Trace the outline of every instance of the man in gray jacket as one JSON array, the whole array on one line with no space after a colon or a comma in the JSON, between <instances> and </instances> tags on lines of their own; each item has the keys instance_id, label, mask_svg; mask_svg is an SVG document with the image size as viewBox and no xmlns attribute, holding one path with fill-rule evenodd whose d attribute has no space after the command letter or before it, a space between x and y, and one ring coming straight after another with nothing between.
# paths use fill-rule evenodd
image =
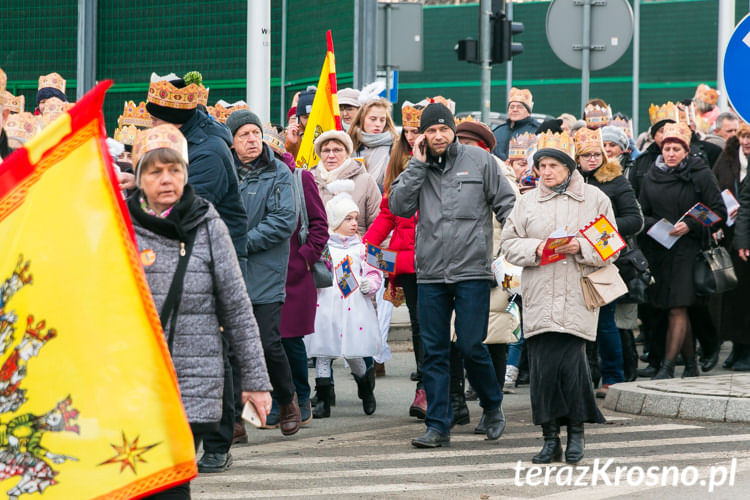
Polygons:
<instances>
[{"instance_id":1,"label":"man in gray jacket","mask_svg":"<svg viewBox=\"0 0 750 500\"><path fill-rule=\"evenodd\" d=\"M425 434L412 440L412 446L423 448L449 446L452 411L449 401L450 369L450 321L454 309L457 345L463 356L469 380L477 392L483 411L482 422L487 430L487 439L498 439L505 428L505 419L501 408L502 394L487 350L483 343L488 327L492 253L492 214L502 223L513 207L515 195L490 154L480 148L464 146L456 140L454 118L446 106L434 102L424 109L420 122L421 135L415 142L413 156L406 169L393 183L389 199L389 207L395 216L410 217L419 212L415 246L417 281L419 285L418 312L425 356L422 372L428 403Z\"/></svg>"},{"instance_id":2,"label":"man in gray jacket","mask_svg":"<svg viewBox=\"0 0 750 500\"><path fill-rule=\"evenodd\" d=\"M226 123L233 137L233 152L240 184L241 196L247 216L247 265L246 282L248 292L259 328L269 374L274 390L273 395L279 406L278 420L270 414L266 424L272 426L279 425L284 435L291 435L299 430L301 418L290 367L281 339L280 329L281 311L285 296L285 288L290 247L290 238L297 225L298 218L292 188L292 176L288 166L275 158L271 150L263 141L262 124L258 116L248 110L238 110L230 115Z\"/></svg>"}]
</instances>

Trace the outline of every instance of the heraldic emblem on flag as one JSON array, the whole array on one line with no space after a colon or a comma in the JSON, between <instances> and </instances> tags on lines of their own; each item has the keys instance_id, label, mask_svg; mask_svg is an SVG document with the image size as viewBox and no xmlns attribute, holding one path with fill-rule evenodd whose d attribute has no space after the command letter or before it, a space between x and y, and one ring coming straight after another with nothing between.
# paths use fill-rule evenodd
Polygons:
<instances>
[{"instance_id":1,"label":"heraldic emblem on flag","mask_svg":"<svg viewBox=\"0 0 750 500\"><path fill-rule=\"evenodd\" d=\"M601 215L588 225L583 228L580 232L595 249L602 259L605 261L624 248L626 243L611 223L604 215Z\"/></svg>"},{"instance_id":2,"label":"heraldic emblem on flag","mask_svg":"<svg viewBox=\"0 0 750 500\"><path fill-rule=\"evenodd\" d=\"M342 294L345 298L355 291L359 286L358 282L351 269L351 261L348 256L338 264L335 269L335 272L337 284Z\"/></svg>"},{"instance_id":3,"label":"heraldic emblem on flag","mask_svg":"<svg viewBox=\"0 0 750 500\"><path fill-rule=\"evenodd\" d=\"M103 82L0 165L0 336L0 493L14 499L40 498L69 499L106 498L137 498L180 484L194 477L197 473L191 432L179 396L178 385L155 308L140 264L129 219L107 151L101 108L109 82Z\"/></svg>"}]
</instances>

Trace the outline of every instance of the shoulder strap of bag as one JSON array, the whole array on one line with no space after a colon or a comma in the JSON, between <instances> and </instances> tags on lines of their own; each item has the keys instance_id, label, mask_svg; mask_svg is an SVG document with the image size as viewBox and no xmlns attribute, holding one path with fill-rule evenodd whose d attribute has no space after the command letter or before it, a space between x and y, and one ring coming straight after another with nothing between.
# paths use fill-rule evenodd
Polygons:
<instances>
[{"instance_id":1,"label":"shoulder strap of bag","mask_svg":"<svg viewBox=\"0 0 750 500\"><path fill-rule=\"evenodd\" d=\"M160 319L163 329L166 329L169 323L169 331L167 341L170 354L172 351L175 330L178 312L184 286L184 279L186 274L188 262L192 252L197 232L197 228L188 233L185 241L180 242L181 247L178 259L177 267L166 298L160 313Z\"/></svg>"},{"instance_id":2,"label":"shoulder strap of bag","mask_svg":"<svg viewBox=\"0 0 750 500\"><path fill-rule=\"evenodd\" d=\"M302 169L298 168L294 170L295 189L298 209L298 213L301 221L301 225L299 233L299 238L301 246L305 244L309 233L309 222L306 207L306 202L304 194L304 188L302 182Z\"/></svg>"}]
</instances>

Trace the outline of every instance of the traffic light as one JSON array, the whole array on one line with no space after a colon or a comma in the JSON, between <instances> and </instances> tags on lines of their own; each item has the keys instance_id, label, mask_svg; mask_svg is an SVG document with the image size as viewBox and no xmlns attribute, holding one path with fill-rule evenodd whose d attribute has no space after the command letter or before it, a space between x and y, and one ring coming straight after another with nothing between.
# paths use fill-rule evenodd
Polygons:
<instances>
[{"instance_id":1,"label":"traffic light","mask_svg":"<svg viewBox=\"0 0 750 500\"><path fill-rule=\"evenodd\" d=\"M481 62L480 57L478 41L471 38L466 38L458 41L454 48L459 60L468 61L466 62L478 64Z\"/></svg>"},{"instance_id":2,"label":"traffic light","mask_svg":"<svg viewBox=\"0 0 750 500\"><path fill-rule=\"evenodd\" d=\"M492 64L500 64L511 60L513 56L517 55L523 52L523 44L518 42L513 42L512 37L521 33L525 30L523 23L506 19L505 14L491 16L492 33L491 60Z\"/></svg>"}]
</instances>

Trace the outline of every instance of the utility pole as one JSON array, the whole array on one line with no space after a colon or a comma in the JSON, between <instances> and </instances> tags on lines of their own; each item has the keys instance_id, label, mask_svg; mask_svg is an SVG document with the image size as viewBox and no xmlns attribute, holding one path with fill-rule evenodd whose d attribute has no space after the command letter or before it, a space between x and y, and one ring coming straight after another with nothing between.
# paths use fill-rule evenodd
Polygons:
<instances>
[{"instance_id":1,"label":"utility pole","mask_svg":"<svg viewBox=\"0 0 750 500\"><path fill-rule=\"evenodd\" d=\"M271 45L271 15L270 0L247 0L247 25L246 100L251 109L265 122L270 120L270 113Z\"/></svg>"},{"instance_id":2,"label":"utility pole","mask_svg":"<svg viewBox=\"0 0 750 500\"><path fill-rule=\"evenodd\" d=\"M492 0L480 0L480 28L481 60L481 80L480 101L481 121L489 124L491 100L491 61L490 50L491 46L490 23L490 17L492 13Z\"/></svg>"},{"instance_id":3,"label":"utility pole","mask_svg":"<svg viewBox=\"0 0 750 500\"><path fill-rule=\"evenodd\" d=\"M90 89L94 87L96 79L96 41L97 7L97 0L78 0L77 52L77 73L76 100L81 99Z\"/></svg>"}]
</instances>

